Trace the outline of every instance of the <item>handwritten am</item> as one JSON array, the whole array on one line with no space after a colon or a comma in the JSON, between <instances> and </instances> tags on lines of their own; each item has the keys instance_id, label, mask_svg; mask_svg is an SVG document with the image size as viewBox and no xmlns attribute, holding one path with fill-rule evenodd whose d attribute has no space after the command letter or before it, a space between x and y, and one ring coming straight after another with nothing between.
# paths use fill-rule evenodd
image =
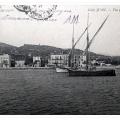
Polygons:
<instances>
[{"instance_id":1,"label":"handwritten am","mask_svg":"<svg viewBox=\"0 0 120 120\"><path fill-rule=\"evenodd\" d=\"M65 21L64 24L68 23L72 24L76 24L79 23L79 14L75 15L69 15Z\"/></svg>"}]
</instances>

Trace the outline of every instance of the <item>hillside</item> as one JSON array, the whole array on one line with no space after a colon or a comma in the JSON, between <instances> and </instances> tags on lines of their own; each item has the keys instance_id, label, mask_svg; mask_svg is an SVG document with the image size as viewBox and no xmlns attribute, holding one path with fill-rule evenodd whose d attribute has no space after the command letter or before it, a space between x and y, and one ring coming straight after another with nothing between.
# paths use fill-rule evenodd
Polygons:
<instances>
[{"instance_id":1,"label":"hillside","mask_svg":"<svg viewBox=\"0 0 120 120\"><path fill-rule=\"evenodd\" d=\"M70 52L70 49L64 49L51 46L43 45L37 45L29 44L25 44L22 46L18 47L14 46L4 43L1 43L0 41L0 54L10 54L8 55L14 56L15 54L18 55L18 54L28 56L30 53L32 56L36 56L38 55L43 57L47 57L52 53L58 54L62 53L67 54ZM106 61L106 63L119 64L120 64L120 56L113 57L109 56L102 55L91 52L90 55L91 55L91 59L96 59L96 58L102 61ZM82 54L83 52L82 50L76 49L75 48L75 53Z\"/></svg>"},{"instance_id":2,"label":"hillside","mask_svg":"<svg viewBox=\"0 0 120 120\"><path fill-rule=\"evenodd\" d=\"M64 50L63 49L50 46L44 45L36 45L26 44L18 48L18 50L20 54L24 54L25 55L30 53L30 54L34 55L47 56L51 53L60 53Z\"/></svg>"},{"instance_id":3,"label":"hillside","mask_svg":"<svg viewBox=\"0 0 120 120\"><path fill-rule=\"evenodd\" d=\"M52 53L60 54L61 53L68 54L70 51L70 49L64 49L51 46L43 45L37 45L29 44L25 44L22 46L18 47L14 46L4 43L1 43L0 41L0 54L1 54L5 53L10 55L15 54L19 54L26 55L30 54L36 56L34 55L38 56L36 55L44 56L48 56ZM75 49L75 53L81 54L83 51L78 49ZM97 56L102 56L104 55L100 55L93 53L91 53L91 55L96 57Z\"/></svg>"},{"instance_id":4,"label":"hillside","mask_svg":"<svg viewBox=\"0 0 120 120\"><path fill-rule=\"evenodd\" d=\"M0 42L0 53L3 54L10 54L10 55L14 53L15 54L19 53L18 52L17 48L18 47L14 46L4 43Z\"/></svg>"}]
</instances>

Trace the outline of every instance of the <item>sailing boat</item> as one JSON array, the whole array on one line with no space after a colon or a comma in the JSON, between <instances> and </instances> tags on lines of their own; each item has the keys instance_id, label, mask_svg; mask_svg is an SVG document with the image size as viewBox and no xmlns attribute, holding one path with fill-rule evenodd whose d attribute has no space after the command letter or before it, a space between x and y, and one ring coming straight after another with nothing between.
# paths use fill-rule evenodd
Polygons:
<instances>
[{"instance_id":1,"label":"sailing boat","mask_svg":"<svg viewBox=\"0 0 120 120\"><path fill-rule=\"evenodd\" d=\"M68 61L69 66L68 64L69 67L65 66L60 65L62 66L56 66L56 72L59 73L67 73L68 72L68 68L69 70L72 65L73 67L74 62L73 64L73 61L70 61L74 59L71 59L71 55L72 57L74 53L74 49L76 45L85 33L90 26L91 24L87 26L78 39L74 44L74 24L73 22L73 26L72 37L72 49L70 51L68 55L68 59L69 63Z\"/></svg>"},{"instance_id":2,"label":"sailing boat","mask_svg":"<svg viewBox=\"0 0 120 120\"><path fill-rule=\"evenodd\" d=\"M99 32L107 20L108 19L108 15L101 25L97 31L94 35L90 41L89 39L89 35L88 28L87 29L87 44L84 54L86 57L86 67L82 68L82 67L78 69L74 69L74 67L72 66L70 67L72 68L68 69L69 76L116 76L115 70L113 69L98 69L94 68L90 65L89 58L90 58L89 55L89 48L93 41L95 37ZM89 18L89 13L88 15L87 26L88 26ZM74 52L72 52L72 56L74 57L74 53L73 55Z\"/></svg>"}]
</instances>

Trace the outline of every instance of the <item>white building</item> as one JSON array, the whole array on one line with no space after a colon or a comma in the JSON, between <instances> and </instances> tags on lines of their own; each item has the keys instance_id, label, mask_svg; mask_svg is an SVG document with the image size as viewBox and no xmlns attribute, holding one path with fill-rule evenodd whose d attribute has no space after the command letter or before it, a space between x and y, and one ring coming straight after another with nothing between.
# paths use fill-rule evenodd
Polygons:
<instances>
[{"instance_id":1,"label":"white building","mask_svg":"<svg viewBox=\"0 0 120 120\"><path fill-rule=\"evenodd\" d=\"M11 59L10 55L6 54L2 54L4 55L0 55L0 67L7 68L11 66Z\"/></svg>"},{"instance_id":2,"label":"white building","mask_svg":"<svg viewBox=\"0 0 120 120\"><path fill-rule=\"evenodd\" d=\"M50 57L49 64L53 65L51 64L55 65L54 64L59 66L63 65L64 66L69 66L69 55L67 54L52 54ZM84 67L85 65L86 60L86 56L79 54L74 54L74 59L72 60L71 61L73 65L79 67L77 66L81 67Z\"/></svg>"},{"instance_id":3,"label":"white building","mask_svg":"<svg viewBox=\"0 0 120 120\"><path fill-rule=\"evenodd\" d=\"M79 64L80 67L85 67L86 66L85 62L86 64L86 56L84 55L80 57Z\"/></svg>"},{"instance_id":4,"label":"white building","mask_svg":"<svg viewBox=\"0 0 120 120\"><path fill-rule=\"evenodd\" d=\"M61 65L68 66L68 54L51 54L50 57L49 64L51 64L52 66L52 64L56 65L61 66Z\"/></svg>"},{"instance_id":5,"label":"white building","mask_svg":"<svg viewBox=\"0 0 120 120\"><path fill-rule=\"evenodd\" d=\"M15 67L25 67L25 56L23 55L16 55L14 56L15 62Z\"/></svg>"},{"instance_id":6,"label":"white building","mask_svg":"<svg viewBox=\"0 0 120 120\"><path fill-rule=\"evenodd\" d=\"M74 54L74 60L72 57L71 63L73 67L84 67L86 62L86 56L79 54Z\"/></svg>"},{"instance_id":7,"label":"white building","mask_svg":"<svg viewBox=\"0 0 120 120\"><path fill-rule=\"evenodd\" d=\"M33 56L33 63L36 61L41 61L41 57L39 56Z\"/></svg>"},{"instance_id":8,"label":"white building","mask_svg":"<svg viewBox=\"0 0 120 120\"><path fill-rule=\"evenodd\" d=\"M25 60L17 60L16 59L15 64L16 62L15 67L25 67Z\"/></svg>"},{"instance_id":9,"label":"white building","mask_svg":"<svg viewBox=\"0 0 120 120\"><path fill-rule=\"evenodd\" d=\"M39 56L33 56L33 63L34 67L41 67L41 57Z\"/></svg>"}]
</instances>

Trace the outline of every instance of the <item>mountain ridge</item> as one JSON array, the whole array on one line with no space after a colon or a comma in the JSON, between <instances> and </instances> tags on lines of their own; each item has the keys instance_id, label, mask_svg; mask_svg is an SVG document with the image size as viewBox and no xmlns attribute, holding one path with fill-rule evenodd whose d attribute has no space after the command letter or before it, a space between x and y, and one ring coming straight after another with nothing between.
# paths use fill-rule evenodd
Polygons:
<instances>
[{"instance_id":1,"label":"mountain ridge","mask_svg":"<svg viewBox=\"0 0 120 120\"><path fill-rule=\"evenodd\" d=\"M65 49L53 46L45 45L39 45L29 44L25 44L21 46L18 47L16 46L11 45L6 43L0 42L0 53L3 54L1 53L5 54L4 53L12 55L10 54L21 54L26 55L30 53L33 55L37 55L46 56L50 55L50 53L54 53L58 54L60 53L64 53L68 54L70 50L70 48L67 48ZM110 57L112 56L99 54L93 52L89 52L92 54L100 56ZM80 52L80 53L84 51L83 50L77 49L75 49L75 51ZM116 56L114 57L118 57L120 56Z\"/></svg>"}]
</instances>

